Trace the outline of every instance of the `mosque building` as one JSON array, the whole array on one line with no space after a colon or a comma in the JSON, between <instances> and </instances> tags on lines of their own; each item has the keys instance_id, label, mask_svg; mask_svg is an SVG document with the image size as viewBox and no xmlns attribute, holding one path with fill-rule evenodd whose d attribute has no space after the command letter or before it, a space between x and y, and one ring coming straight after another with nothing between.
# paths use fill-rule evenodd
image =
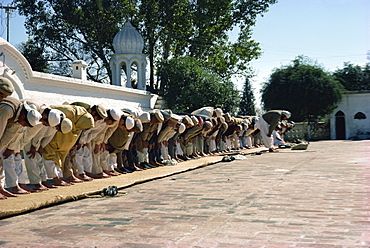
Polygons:
<instances>
[{"instance_id":1,"label":"mosque building","mask_svg":"<svg viewBox=\"0 0 370 248\"><path fill-rule=\"evenodd\" d=\"M40 100L50 105L55 104L71 103L76 101L85 102L91 104L101 104L108 108L121 108L125 106L137 107L145 110L149 110L153 109L157 100L158 96L146 90L146 55L142 53L144 45L144 40L137 30L128 22L115 36L113 42L114 54L111 56L110 65L112 72L112 85L95 82L87 80L87 63L82 60L73 61L71 65L73 74L73 77L68 77L33 71L28 61L17 49L4 39L0 37L0 75L10 79L13 84L15 91L12 96L19 99L31 98Z\"/></svg>"}]
</instances>

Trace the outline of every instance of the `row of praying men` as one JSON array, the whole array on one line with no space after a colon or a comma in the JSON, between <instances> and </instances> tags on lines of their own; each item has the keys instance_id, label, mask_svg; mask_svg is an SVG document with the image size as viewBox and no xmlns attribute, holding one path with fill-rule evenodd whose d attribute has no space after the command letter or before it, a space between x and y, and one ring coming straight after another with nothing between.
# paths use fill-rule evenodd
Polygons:
<instances>
[{"instance_id":1,"label":"row of praying men","mask_svg":"<svg viewBox=\"0 0 370 248\"><path fill-rule=\"evenodd\" d=\"M60 105L48 105L36 99L17 99L10 96L15 90L8 79L0 76L0 199L49 189L118 175L162 166L175 165L182 161L261 145L261 137L266 147L274 152L272 133L279 121L291 117L289 112L280 110L270 111L260 118L249 116L241 118L232 117L229 113L224 113L221 107L204 107L189 113L173 113L170 109L145 111L135 107L123 106L119 109L104 107L100 104L91 104L80 102L64 103Z\"/></svg>"}]
</instances>

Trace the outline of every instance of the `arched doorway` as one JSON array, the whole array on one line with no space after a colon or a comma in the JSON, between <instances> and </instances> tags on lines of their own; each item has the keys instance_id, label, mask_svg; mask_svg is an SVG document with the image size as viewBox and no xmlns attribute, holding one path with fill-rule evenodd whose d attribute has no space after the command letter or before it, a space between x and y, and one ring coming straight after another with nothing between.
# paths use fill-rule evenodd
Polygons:
<instances>
[{"instance_id":1,"label":"arched doorway","mask_svg":"<svg viewBox=\"0 0 370 248\"><path fill-rule=\"evenodd\" d=\"M344 140L346 139L345 126L345 115L342 111L338 111L335 115L335 124L336 136L336 140Z\"/></svg>"},{"instance_id":2,"label":"arched doorway","mask_svg":"<svg viewBox=\"0 0 370 248\"><path fill-rule=\"evenodd\" d=\"M119 85L126 86L127 88L127 66L125 62L122 62L121 66L120 67L120 78Z\"/></svg>"}]
</instances>

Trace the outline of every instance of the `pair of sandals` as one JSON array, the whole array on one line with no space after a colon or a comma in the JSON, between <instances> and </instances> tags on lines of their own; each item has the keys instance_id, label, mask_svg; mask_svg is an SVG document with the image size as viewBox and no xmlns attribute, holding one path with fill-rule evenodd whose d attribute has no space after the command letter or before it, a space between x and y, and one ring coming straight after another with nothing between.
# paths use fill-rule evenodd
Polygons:
<instances>
[{"instance_id":1,"label":"pair of sandals","mask_svg":"<svg viewBox=\"0 0 370 248\"><path fill-rule=\"evenodd\" d=\"M230 156L226 156L228 155L224 156L222 159L222 162L230 162L236 159L234 158L236 157Z\"/></svg>"},{"instance_id":2,"label":"pair of sandals","mask_svg":"<svg viewBox=\"0 0 370 248\"><path fill-rule=\"evenodd\" d=\"M277 147L282 148L291 148L291 145L289 144L283 144L285 145L280 145Z\"/></svg>"},{"instance_id":3,"label":"pair of sandals","mask_svg":"<svg viewBox=\"0 0 370 248\"><path fill-rule=\"evenodd\" d=\"M118 194L118 190L117 186L110 186L106 188L104 188L101 192L101 196L111 196L111 197L116 195Z\"/></svg>"}]
</instances>

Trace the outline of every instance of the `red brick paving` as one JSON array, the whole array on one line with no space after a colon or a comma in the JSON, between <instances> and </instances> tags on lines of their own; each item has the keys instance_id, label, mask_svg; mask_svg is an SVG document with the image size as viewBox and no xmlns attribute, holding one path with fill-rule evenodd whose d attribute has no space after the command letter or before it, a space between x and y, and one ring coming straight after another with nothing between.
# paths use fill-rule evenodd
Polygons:
<instances>
[{"instance_id":1,"label":"red brick paving","mask_svg":"<svg viewBox=\"0 0 370 248\"><path fill-rule=\"evenodd\" d=\"M279 153L265 153L259 156L251 155L245 160L214 164L191 171L133 186L119 191L126 194L118 197L96 198L89 198L35 211L27 214L0 220L0 247L130 247L150 248L215 247L219 248L238 247L370 247L370 141L322 141L310 143L307 151L293 151L285 150Z\"/></svg>"}]
</instances>

